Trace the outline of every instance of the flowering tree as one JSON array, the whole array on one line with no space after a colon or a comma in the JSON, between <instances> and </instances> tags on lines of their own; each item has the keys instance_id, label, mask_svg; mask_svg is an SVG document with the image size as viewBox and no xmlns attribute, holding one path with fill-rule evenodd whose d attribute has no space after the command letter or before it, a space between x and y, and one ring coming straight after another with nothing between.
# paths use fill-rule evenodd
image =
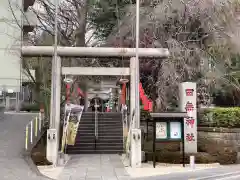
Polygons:
<instances>
[{"instance_id":1,"label":"flowering tree","mask_svg":"<svg viewBox=\"0 0 240 180\"><path fill-rule=\"evenodd\" d=\"M238 1L231 1L211 3L208 1L199 1L195 0L189 1L171 1L163 0L163 2L155 4L151 3L141 7L140 14L140 35L140 47L160 47L169 48L171 55L169 59L142 59L141 64L141 78L144 86L151 98L155 100L157 109L168 109L177 105L178 97L178 84L183 81L197 81L198 85L207 87L209 92L211 87L222 84L228 84L233 87L239 89L239 83L231 80L225 76L226 72L226 67L229 66L233 55L238 53L238 9L239 5ZM128 12L121 22L120 28L116 28L115 32L108 39L108 43L112 45L121 37L124 47L135 47L134 23L135 19L135 6L128 8Z\"/></svg>"},{"instance_id":2,"label":"flowering tree","mask_svg":"<svg viewBox=\"0 0 240 180\"><path fill-rule=\"evenodd\" d=\"M230 76L226 76L227 70L231 69L231 64L232 56L238 53L239 46L238 19L239 4L237 0L226 1L190 0L175 1L171 0L154 1L142 0L140 11L140 47L160 47L168 48L172 54L169 59L141 59L141 78L145 91L155 102L157 109L163 110L176 106L178 99L177 89L179 82L186 81L197 81L200 86L208 92L212 89L219 87L223 84L227 84L238 91L240 86L237 80L229 73ZM102 0L63 0L59 7L59 22L58 26L59 34L59 44L66 46L91 46L100 45L108 46L135 47L135 2L130 0L128 1L118 0L114 1ZM38 28L47 33L53 38L54 16L55 7L50 0L43 1L37 0L36 2L41 5L43 11L34 10L39 20L40 24ZM99 59L88 59L80 60L74 57L69 64L69 59L63 62L64 65L75 66L119 66L125 64L116 59L107 61ZM35 44L44 44L42 36L37 36L36 32L33 39Z\"/></svg>"}]
</instances>

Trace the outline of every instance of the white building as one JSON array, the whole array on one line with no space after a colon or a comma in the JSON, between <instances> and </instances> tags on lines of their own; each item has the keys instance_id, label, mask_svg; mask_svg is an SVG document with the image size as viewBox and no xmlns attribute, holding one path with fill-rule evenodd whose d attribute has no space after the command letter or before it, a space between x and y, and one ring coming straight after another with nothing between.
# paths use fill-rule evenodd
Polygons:
<instances>
[{"instance_id":1,"label":"white building","mask_svg":"<svg viewBox=\"0 0 240 180\"><path fill-rule=\"evenodd\" d=\"M4 91L10 89L15 92L20 92L20 89L23 75L22 70L21 55L20 46L27 42L29 32L33 31L33 30L37 23L37 19L35 14L29 10L29 7L33 6L35 0L19 0L1 0L0 3L0 89Z\"/></svg>"}]
</instances>

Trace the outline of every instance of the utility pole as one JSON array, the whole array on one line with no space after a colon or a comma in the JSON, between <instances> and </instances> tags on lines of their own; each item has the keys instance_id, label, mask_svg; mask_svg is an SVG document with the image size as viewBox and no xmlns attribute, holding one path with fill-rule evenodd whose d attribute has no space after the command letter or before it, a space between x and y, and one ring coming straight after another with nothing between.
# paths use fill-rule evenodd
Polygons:
<instances>
[{"instance_id":1,"label":"utility pole","mask_svg":"<svg viewBox=\"0 0 240 180\"><path fill-rule=\"evenodd\" d=\"M136 29L135 27L136 35L136 54L135 58L136 64L135 62L136 72L135 82L136 90L135 88L136 93L135 104L135 127L133 128L139 128L140 126L140 105L139 84L140 80L139 75L140 77L139 68L139 23L140 25L139 20L140 12L139 14L140 5L140 1L138 0L136 0Z\"/></svg>"}]
</instances>

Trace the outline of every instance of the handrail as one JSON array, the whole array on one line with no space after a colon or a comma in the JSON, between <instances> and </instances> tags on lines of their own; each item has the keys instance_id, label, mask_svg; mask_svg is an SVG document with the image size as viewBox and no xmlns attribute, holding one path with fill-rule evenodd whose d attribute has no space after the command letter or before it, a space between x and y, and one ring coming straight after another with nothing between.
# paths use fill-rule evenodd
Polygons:
<instances>
[{"instance_id":1,"label":"handrail","mask_svg":"<svg viewBox=\"0 0 240 180\"><path fill-rule=\"evenodd\" d=\"M95 113L95 138L98 139L98 114L96 110Z\"/></svg>"},{"instance_id":2,"label":"handrail","mask_svg":"<svg viewBox=\"0 0 240 180\"><path fill-rule=\"evenodd\" d=\"M121 110L122 116L122 120L123 126L125 123L125 127L124 125L123 128L126 127L128 127L128 122L127 113L128 115L127 110L124 106L127 106L123 104L121 104Z\"/></svg>"},{"instance_id":3,"label":"handrail","mask_svg":"<svg viewBox=\"0 0 240 180\"><path fill-rule=\"evenodd\" d=\"M123 147L124 145L125 141L124 143L125 138L124 133L126 131L124 131L127 126L128 129L128 122L127 118L128 120L127 113L126 109L124 109L124 105L122 104L121 105L122 122L122 126L123 130L122 129L123 133Z\"/></svg>"},{"instance_id":4,"label":"handrail","mask_svg":"<svg viewBox=\"0 0 240 180\"><path fill-rule=\"evenodd\" d=\"M95 103L95 142L98 138L98 111L97 110L98 106L96 102ZM95 144L96 146L96 143Z\"/></svg>"},{"instance_id":5,"label":"handrail","mask_svg":"<svg viewBox=\"0 0 240 180\"><path fill-rule=\"evenodd\" d=\"M135 114L135 109L133 109L133 111L131 119L129 126L127 138L126 147L126 153L128 156L130 149L130 135L133 123L133 121Z\"/></svg>"}]
</instances>

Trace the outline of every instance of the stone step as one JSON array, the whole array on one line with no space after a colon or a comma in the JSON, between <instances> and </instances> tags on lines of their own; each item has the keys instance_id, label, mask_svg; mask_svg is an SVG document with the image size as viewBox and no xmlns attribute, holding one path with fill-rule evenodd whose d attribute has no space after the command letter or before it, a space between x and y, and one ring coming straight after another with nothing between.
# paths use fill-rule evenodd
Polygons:
<instances>
[{"instance_id":1,"label":"stone step","mask_svg":"<svg viewBox=\"0 0 240 180\"><path fill-rule=\"evenodd\" d=\"M98 130L100 131L104 131L102 132L106 131L113 132L117 131L118 132L122 132L122 128L123 130L122 126L116 126L112 127L106 126L98 126ZM95 127L93 126L79 126L78 131L79 132L95 131Z\"/></svg>"},{"instance_id":2,"label":"stone step","mask_svg":"<svg viewBox=\"0 0 240 180\"><path fill-rule=\"evenodd\" d=\"M109 125L121 125L122 123L122 121L99 121L98 119L97 123L101 125L106 125L104 124ZM95 125L95 121L89 121L81 120L79 124L80 125Z\"/></svg>"},{"instance_id":3,"label":"stone step","mask_svg":"<svg viewBox=\"0 0 240 180\"><path fill-rule=\"evenodd\" d=\"M104 133L108 134L111 133L115 134L118 133L122 134L123 132L122 128L119 127L115 128L106 128L98 127L98 133ZM78 129L77 133L78 131L78 134L92 133L91 132L95 133L95 127L94 129L92 128L87 129L87 128L85 129Z\"/></svg>"},{"instance_id":4,"label":"stone step","mask_svg":"<svg viewBox=\"0 0 240 180\"><path fill-rule=\"evenodd\" d=\"M108 138L112 136L114 138L116 138L123 137L123 133L117 133L119 132L114 133L98 132L98 137L110 139ZM94 138L95 140L95 132L84 132L86 133L82 132L79 132L76 137L77 138L88 138L86 139Z\"/></svg>"},{"instance_id":5,"label":"stone step","mask_svg":"<svg viewBox=\"0 0 240 180\"><path fill-rule=\"evenodd\" d=\"M71 150L75 149L73 150L95 150L96 147L96 150L110 150L114 151L123 150L123 144L112 145L108 144L98 144L97 142L95 147L95 143L91 143L93 144L77 144L74 146L68 146L67 149Z\"/></svg>"},{"instance_id":6,"label":"stone step","mask_svg":"<svg viewBox=\"0 0 240 180\"><path fill-rule=\"evenodd\" d=\"M122 147L123 145L123 143L115 143L114 141L110 142L102 142L100 143L98 139L96 142L96 146L99 147ZM78 146L81 147L95 147L95 142L82 142L76 141L74 146L72 146L73 148Z\"/></svg>"},{"instance_id":7,"label":"stone step","mask_svg":"<svg viewBox=\"0 0 240 180\"><path fill-rule=\"evenodd\" d=\"M123 143L123 138L121 137L117 138L106 138L108 139L104 138L100 138L96 141L99 143L121 143L119 144ZM76 144L83 143L95 143L95 139L84 139L78 138L80 139L76 139Z\"/></svg>"},{"instance_id":8,"label":"stone step","mask_svg":"<svg viewBox=\"0 0 240 180\"><path fill-rule=\"evenodd\" d=\"M125 152L122 150L74 150L76 149L72 150L67 149L67 154L121 154Z\"/></svg>"},{"instance_id":9,"label":"stone step","mask_svg":"<svg viewBox=\"0 0 240 180\"><path fill-rule=\"evenodd\" d=\"M106 126L100 126L102 125L98 126L98 130L107 131L113 132L114 131L122 132L123 127L121 126L123 125L115 126L110 126L112 127Z\"/></svg>"},{"instance_id":10,"label":"stone step","mask_svg":"<svg viewBox=\"0 0 240 180\"><path fill-rule=\"evenodd\" d=\"M111 127L122 127L122 122L113 122L115 123L111 122L98 122L98 126Z\"/></svg>"},{"instance_id":11,"label":"stone step","mask_svg":"<svg viewBox=\"0 0 240 180\"><path fill-rule=\"evenodd\" d=\"M81 138L89 138L87 139L94 138L95 140L95 133L88 133L86 134L77 134L76 139ZM101 135L103 134L100 135L99 133L98 137L100 138L104 138L108 139L112 137L113 139L116 138L122 138L123 136L118 134L106 135Z\"/></svg>"},{"instance_id":12,"label":"stone step","mask_svg":"<svg viewBox=\"0 0 240 180\"><path fill-rule=\"evenodd\" d=\"M76 140L76 142L74 146L68 146L67 149L69 153L69 154L73 154L104 153L112 153L114 154L123 152L123 134L122 117L121 113L99 113L97 114L98 138L99 139L95 140L95 115L94 113L91 113L87 114L83 114L82 118L79 125Z\"/></svg>"}]
</instances>

